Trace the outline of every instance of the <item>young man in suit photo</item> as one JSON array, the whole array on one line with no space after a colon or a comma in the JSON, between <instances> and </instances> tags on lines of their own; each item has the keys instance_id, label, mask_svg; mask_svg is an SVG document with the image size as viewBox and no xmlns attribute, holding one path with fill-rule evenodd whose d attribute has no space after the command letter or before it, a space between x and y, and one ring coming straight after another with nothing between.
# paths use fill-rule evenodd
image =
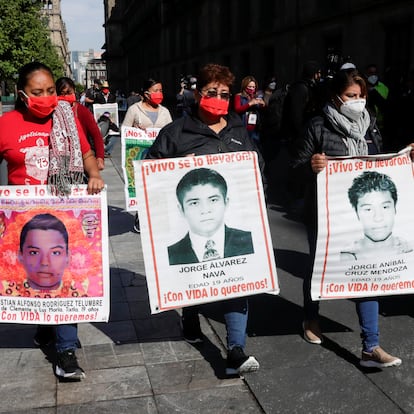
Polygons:
<instances>
[{"instance_id":1,"label":"young man in suit photo","mask_svg":"<svg viewBox=\"0 0 414 414\"><path fill-rule=\"evenodd\" d=\"M176 194L180 211L190 227L183 239L168 247L169 265L187 264L254 253L251 234L250 232L228 227L224 222L225 213L228 205L227 184L224 178L217 171L206 168L198 168L190 171L182 177L176 188Z\"/></svg>"}]
</instances>

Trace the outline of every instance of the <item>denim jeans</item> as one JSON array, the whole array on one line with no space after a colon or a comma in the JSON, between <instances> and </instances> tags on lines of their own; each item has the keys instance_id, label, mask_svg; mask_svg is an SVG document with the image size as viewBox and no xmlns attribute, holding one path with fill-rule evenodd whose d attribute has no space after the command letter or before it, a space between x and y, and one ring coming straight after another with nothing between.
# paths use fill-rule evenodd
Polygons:
<instances>
[{"instance_id":1,"label":"denim jeans","mask_svg":"<svg viewBox=\"0 0 414 414\"><path fill-rule=\"evenodd\" d=\"M77 324L66 324L62 325L56 325L56 352L62 352L68 350L72 350L77 349L78 345Z\"/></svg>"},{"instance_id":2,"label":"denim jeans","mask_svg":"<svg viewBox=\"0 0 414 414\"><path fill-rule=\"evenodd\" d=\"M238 346L244 349L246 342L246 334L248 315L248 302L246 298L236 298L222 302L223 310L227 333L227 347L230 351L233 347Z\"/></svg>"},{"instance_id":3,"label":"denim jeans","mask_svg":"<svg viewBox=\"0 0 414 414\"><path fill-rule=\"evenodd\" d=\"M108 138L108 142L105 146L105 151L107 154L111 154L114 146L119 139L119 135L109 135Z\"/></svg>"},{"instance_id":4,"label":"denim jeans","mask_svg":"<svg viewBox=\"0 0 414 414\"><path fill-rule=\"evenodd\" d=\"M230 351L233 347L238 346L244 349L246 341L246 334L248 315L248 303L247 298L241 298L231 299L219 302L220 310L223 313L226 326L227 336L227 347ZM197 305L184 308L182 314L184 319L195 328L199 325L199 318L198 314L204 307L209 305Z\"/></svg>"},{"instance_id":5,"label":"denim jeans","mask_svg":"<svg viewBox=\"0 0 414 414\"><path fill-rule=\"evenodd\" d=\"M362 343L364 351L371 351L372 348L379 345L379 328L378 323L379 305L377 300L373 299L358 299L356 302L356 309L359 321L361 332ZM311 294L311 280L316 248L316 233L314 225L307 225L307 234L308 238L310 259L309 267L306 272L303 283L304 311L304 320L311 320L318 319L319 315L319 301L312 301Z\"/></svg>"},{"instance_id":6,"label":"denim jeans","mask_svg":"<svg viewBox=\"0 0 414 414\"><path fill-rule=\"evenodd\" d=\"M365 351L371 351L373 347L378 346L379 344L379 328L378 324L379 304L376 299L358 299L356 302L356 308L359 320L361 330L361 334L363 349Z\"/></svg>"}]
</instances>

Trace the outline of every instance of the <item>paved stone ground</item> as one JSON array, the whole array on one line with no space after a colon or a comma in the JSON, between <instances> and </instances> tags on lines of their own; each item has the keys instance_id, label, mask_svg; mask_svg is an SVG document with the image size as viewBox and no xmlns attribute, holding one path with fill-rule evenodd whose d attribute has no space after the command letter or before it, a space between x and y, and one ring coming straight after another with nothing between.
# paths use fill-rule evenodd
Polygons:
<instances>
[{"instance_id":1,"label":"paved stone ground","mask_svg":"<svg viewBox=\"0 0 414 414\"><path fill-rule=\"evenodd\" d=\"M120 166L120 150L118 146L112 159L107 159L103 175L108 187L109 227L109 253L111 288L111 311L109 323L79 324L79 335L82 345L77 354L81 366L86 370L87 378L81 382L61 382L53 375L53 362L55 357L53 349L40 350L34 347L32 340L36 326L7 324L0 324L0 353L2 361L0 368L0 413L108 413L147 413L151 414L190 413L263 413L243 379L225 377L225 354L222 342L212 329L207 319L202 318L202 328L207 338L206 343L197 348L186 343L181 337L179 312L172 311L154 315L150 314L141 245L140 236L132 231L134 219L133 214L126 212Z\"/></svg>"},{"instance_id":2,"label":"paved stone ground","mask_svg":"<svg viewBox=\"0 0 414 414\"><path fill-rule=\"evenodd\" d=\"M247 351L255 355L261 363L261 369L242 378L226 378L224 374L225 362L225 331L223 322L214 312L214 306L202 321L202 328L207 337L206 344L197 348L182 341L177 310L150 316L141 246L139 235L132 232L133 215L124 211L124 198L120 170L120 155L118 146L104 173L108 188L111 282L111 314L109 324L79 324L79 334L82 344L78 357L88 376L82 383L61 383L53 376L53 350L42 351L33 347L34 326L0 324L0 413L71 413L137 413L141 414L200 413L391 413L414 413L413 334L414 326L412 296L381 298L380 327L383 348L403 358L402 367L383 370L364 370L359 367L360 346L359 331L354 302L349 300L327 301L321 304L321 320L325 338L323 346L308 345L301 337L302 303L301 287L304 265L308 259L303 226L281 208L285 178L284 155L273 165L268 212L281 287L281 295L259 295L251 298Z\"/></svg>"}]
</instances>

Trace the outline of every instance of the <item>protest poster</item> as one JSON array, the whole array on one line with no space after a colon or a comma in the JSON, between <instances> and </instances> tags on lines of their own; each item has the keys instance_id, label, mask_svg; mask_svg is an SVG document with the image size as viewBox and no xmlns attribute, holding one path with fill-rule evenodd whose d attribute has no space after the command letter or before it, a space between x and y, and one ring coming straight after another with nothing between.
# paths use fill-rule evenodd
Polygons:
<instances>
[{"instance_id":1,"label":"protest poster","mask_svg":"<svg viewBox=\"0 0 414 414\"><path fill-rule=\"evenodd\" d=\"M414 293L414 240L413 236L414 220L412 209L414 189L413 168L408 149L396 154L358 158L345 158L329 159L326 169L317 176L318 199L318 238L312 280L311 293L313 300L351 298Z\"/></svg>"},{"instance_id":2,"label":"protest poster","mask_svg":"<svg viewBox=\"0 0 414 414\"><path fill-rule=\"evenodd\" d=\"M152 313L203 303L267 292L279 292L275 261L257 156L256 152L234 152L168 159L134 161L134 165L143 251L151 309Z\"/></svg>"},{"instance_id":3,"label":"protest poster","mask_svg":"<svg viewBox=\"0 0 414 414\"><path fill-rule=\"evenodd\" d=\"M114 123L117 127L119 127L119 123L118 104L116 103L108 103L104 104L93 104L93 114L95 119L97 123L99 123L99 119L103 114L108 113L110 121ZM113 131L109 130L108 134L111 135L117 135L120 133Z\"/></svg>"},{"instance_id":4,"label":"protest poster","mask_svg":"<svg viewBox=\"0 0 414 414\"><path fill-rule=\"evenodd\" d=\"M107 204L105 190L97 195L88 195L86 185L73 186L71 195L67 197L60 197L49 194L47 186L35 185L31 186L0 186L0 322L36 324L59 324L108 321L109 313L109 275L108 252Z\"/></svg>"},{"instance_id":5,"label":"protest poster","mask_svg":"<svg viewBox=\"0 0 414 414\"><path fill-rule=\"evenodd\" d=\"M160 131L160 128L148 128L145 130L139 128L122 126L121 131L121 160L123 171L125 187L125 193L126 207L127 211L136 211L138 206L136 197L133 161L144 159L146 154Z\"/></svg>"}]
</instances>

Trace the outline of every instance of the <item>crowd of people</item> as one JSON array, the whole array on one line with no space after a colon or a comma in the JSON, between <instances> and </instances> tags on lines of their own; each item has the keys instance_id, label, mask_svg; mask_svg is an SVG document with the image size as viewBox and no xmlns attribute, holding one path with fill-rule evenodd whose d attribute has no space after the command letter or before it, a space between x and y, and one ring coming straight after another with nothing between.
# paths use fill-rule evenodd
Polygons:
<instances>
[{"instance_id":1,"label":"crowd of people","mask_svg":"<svg viewBox=\"0 0 414 414\"><path fill-rule=\"evenodd\" d=\"M278 85L276 76L269 77L261 87L254 75L247 75L241 81L239 92L232 96L236 78L228 67L217 64L208 64L202 67L197 76L190 75L181 79L175 110L162 105L164 97L162 80L150 78L144 81L140 92L131 92L127 99L127 109L121 125L144 129L154 128L160 130L147 155L148 159L179 157L238 151L257 151L263 179L266 183L265 163L275 159L282 145L286 145L290 159L291 181L287 184L291 201L302 200L311 258L315 256L317 228L317 213L315 187L316 177L327 166L327 156L363 156L401 148L414 142L414 132L411 122L399 123L398 134L389 135L390 127L401 119L402 114L396 110L396 101L403 113L414 112L414 72L403 82L400 91L392 91L381 81L376 65L368 64L363 72L352 62L344 62L335 73L323 77L323 68L314 60L304 64L301 78L289 85ZM21 68L17 84L18 96L15 110L0 118L0 156L8 161L9 185L48 183L59 184L59 176L69 176L71 183L83 182L86 173L89 193L97 193L103 189L104 184L99 171L105 168L105 150L110 151L117 141L104 141L109 128L119 132L120 125L111 126L110 113L104 113L98 121L92 115L94 104L113 103L117 101L107 82L96 81L81 99L75 95L75 83L70 78L60 78L55 82L49 67L33 61ZM245 354L248 299L244 297L223 301L219 304L224 318L227 332L227 374L238 374L258 370L259 364L256 358ZM356 300L356 309L360 325L362 341L361 366L381 368L400 365L402 360L380 348L378 318L379 306L376 298ZM86 374L78 365L75 353L78 342L76 325L59 325L54 329L40 325L34 341L41 346L54 342L57 350L56 375L79 380ZM68 170L55 159L59 171L35 168L37 164L29 166L21 150L22 144L19 138L22 134L29 137L24 143L25 147L38 147L38 156L51 159L57 146L55 128L67 128L72 126L70 137L79 143L66 149L79 148L78 152L69 155L82 159L83 167L78 171ZM319 321L319 302L312 300L310 294L312 259L303 283L304 316L303 321L303 339L316 346L324 341ZM193 306L182 309L183 338L191 343L202 343L203 339L199 318L204 306ZM199 196L218 186L218 201L226 204L226 190L211 181L200 181L194 184ZM74 121L69 125L62 125L57 114ZM222 224L213 230L224 237L226 230ZM187 244L192 248L191 231ZM139 232L138 215L134 227Z\"/></svg>"}]
</instances>

